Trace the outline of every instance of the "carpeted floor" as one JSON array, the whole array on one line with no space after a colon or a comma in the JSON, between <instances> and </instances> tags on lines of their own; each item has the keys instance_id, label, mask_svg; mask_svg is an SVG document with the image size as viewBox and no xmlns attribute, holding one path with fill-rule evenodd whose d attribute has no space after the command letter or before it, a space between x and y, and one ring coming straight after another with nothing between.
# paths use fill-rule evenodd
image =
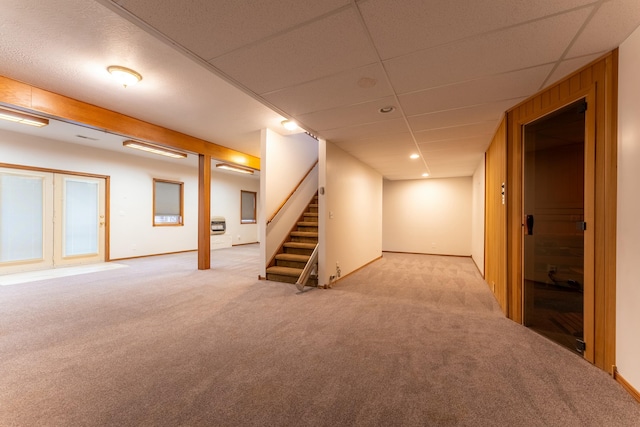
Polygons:
<instances>
[{"instance_id":1,"label":"carpeted floor","mask_svg":"<svg viewBox=\"0 0 640 427\"><path fill-rule=\"evenodd\" d=\"M460 426L637 426L640 419L640 405L606 374L567 350L504 317L470 259L385 253L382 259L339 282L333 289L298 293L294 285L257 280L258 246L254 245L214 251L211 271L198 271L195 252L117 262L129 268L0 287L0 426Z\"/></svg>"}]
</instances>

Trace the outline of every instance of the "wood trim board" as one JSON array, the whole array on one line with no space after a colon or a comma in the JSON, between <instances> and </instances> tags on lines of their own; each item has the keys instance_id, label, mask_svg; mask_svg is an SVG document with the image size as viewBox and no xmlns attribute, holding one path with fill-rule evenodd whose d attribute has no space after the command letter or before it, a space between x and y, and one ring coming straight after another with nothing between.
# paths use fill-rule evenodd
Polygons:
<instances>
[{"instance_id":1,"label":"wood trim board","mask_svg":"<svg viewBox=\"0 0 640 427\"><path fill-rule=\"evenodd\" d=\"M581 98L587 98L588 104L586 134L588 150L592 150L593 162L586 165L585 196L585 211L587 223L592 225L585 236L585 256L593 272L585 277L585 340L589 340L584 357L605 371L615 362L615 241L616 219L616 157L617 54L615 50L579 70L557 83L524 101L507 112L506 159L506 171L508 195L506 224L507 234L507 316L518 323L523 323L523 309L522 228L524 223L522 190L523 174L522 126L532 121ZM500 259L492 259L488 257L489 271Z\"/></svg>"}]
</instances>

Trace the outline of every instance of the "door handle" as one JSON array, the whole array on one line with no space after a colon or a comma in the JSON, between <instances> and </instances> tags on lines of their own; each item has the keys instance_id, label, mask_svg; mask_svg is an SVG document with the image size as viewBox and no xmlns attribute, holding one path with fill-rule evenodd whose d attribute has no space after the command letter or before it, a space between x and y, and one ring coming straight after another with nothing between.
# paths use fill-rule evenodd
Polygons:
<instances>
[{"instance_id":1,"label":"door handle","mask_svg":"<svg viewBox=\"0 0 640 427\"><path fill-rule=\"evenodd\" d=\"M534 217L533 215L526 215L526 219L527 235L533 235Z\"/></svg>"}]
</instances>

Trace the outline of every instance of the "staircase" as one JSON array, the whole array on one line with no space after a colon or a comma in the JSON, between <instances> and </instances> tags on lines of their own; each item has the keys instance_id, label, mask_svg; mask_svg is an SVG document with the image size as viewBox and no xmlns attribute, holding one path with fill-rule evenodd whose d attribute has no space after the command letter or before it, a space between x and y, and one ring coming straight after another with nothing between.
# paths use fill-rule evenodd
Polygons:
<instances>
[{"instance_id":1,"label":"staircase","mask_svg":"<svg viewBox=\"0 0 640 427\"><path fill-rule=\"evenodd\" d=\"M300 276L314 249L318 241L318 195L316 193L285 242L279 250L271 264L266 271L266 276L267 280L276 281L295 284L297 280ZM311 276L306 285L309 286L317 286L317 277Z\"/></svg>"}]
</instances>

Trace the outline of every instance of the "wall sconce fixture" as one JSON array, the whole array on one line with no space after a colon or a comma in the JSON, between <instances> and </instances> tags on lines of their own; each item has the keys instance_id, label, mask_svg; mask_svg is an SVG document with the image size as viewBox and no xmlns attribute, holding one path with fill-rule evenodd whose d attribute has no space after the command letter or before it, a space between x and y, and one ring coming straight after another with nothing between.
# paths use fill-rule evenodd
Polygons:
<instances>
[{"instance_id":1,"label":"wall sconce fixture","mask_svg":"<svg viewBox=\"0 0 640 427\"><path fill-rule=\"evenodd\" d=\"M47 119L16 111L0 108L0 119L23 124L37 127L41 127L45 126L49 124L49 120Z\"/></svg>"},{"instance_id":2,"label":"wall sconce fixture","mask_svg":"<svg viewBox=\"0 0 640 427\"><path fill-rule=\"evenodd\" d=\"M157 154L169 157L176 158L186 158L187 154L183 152L178 151L148 143L141 142L132 140L123 140L123 146Z\"/></svg>"}]
</instances>

